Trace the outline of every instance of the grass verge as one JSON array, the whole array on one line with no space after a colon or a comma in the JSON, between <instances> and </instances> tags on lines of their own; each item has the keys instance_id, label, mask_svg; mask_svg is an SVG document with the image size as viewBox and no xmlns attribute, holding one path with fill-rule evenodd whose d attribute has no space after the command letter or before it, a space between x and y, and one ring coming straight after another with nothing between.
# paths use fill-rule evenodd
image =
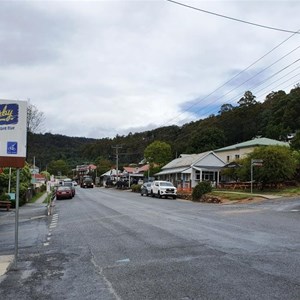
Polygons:
<instances>
[{"instance_id":1,"label":"grass verge","mask_svg":"<svg viewBox=\"0 0 300 300\"><path fill-rule=\"evenodd\" d=\"M40 192L38 193L32 197L32 199L28 202L30 203L34 203L46 192Z\"/></svg>"},{"instance_id":2,"label":"grass verge","mask_svg":"<svg viewBox=\"0 0 300 300\"><path fill-rule=\"evenodd\" d=\"M208 193L214 196L221 197L219 198L225 199L230 201L234 201L248 199L254 196L250 192L249 194L247 193L230 192L218 191L214 191L210 193Z\"/></svg>"}]
</instances>

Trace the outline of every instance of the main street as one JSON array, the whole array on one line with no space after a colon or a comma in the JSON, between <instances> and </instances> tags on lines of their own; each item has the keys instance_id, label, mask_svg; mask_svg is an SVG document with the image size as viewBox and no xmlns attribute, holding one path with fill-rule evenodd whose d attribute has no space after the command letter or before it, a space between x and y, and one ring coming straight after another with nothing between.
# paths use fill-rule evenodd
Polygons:
<instances>
[{"instance_id":1,"label":"main street","mask_svg":"<svg viewBox=\"0 0 300 300\"><path fill-rule=\"evenodd\" d=\"M300 300L300 199L279 199L250 204L203 204L180 200L162 199L141 196L131 192L100 188L84 189L77 187L75 197L71 200L57 201L53 216L32 218L20 224L20 249L17 270L12 269L0 278L0 291L1 299L104 299L126 299L130 300L151 299L286 299ZM0 218L0 240L5 240L4 244L0 243L0 255L12 251L13 240L8 246L8 237L14 226L7 220Z\"/></svg>"}]
</instances>

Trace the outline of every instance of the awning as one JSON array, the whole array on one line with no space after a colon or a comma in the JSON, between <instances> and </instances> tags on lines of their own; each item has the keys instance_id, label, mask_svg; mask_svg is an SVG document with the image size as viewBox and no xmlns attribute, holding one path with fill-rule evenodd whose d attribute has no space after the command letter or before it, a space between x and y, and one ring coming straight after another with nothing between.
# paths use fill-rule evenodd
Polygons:
<instances>
[{"instance_id":1,"label":"awning","mask_svg":"<svg viewBox=\"0 0 300 300\"><path fill-rule=\"evenodd\" d=\"M185 167L181 168L177 168L171 169L162 170L161 172L154 174L157 175L165 175L169 174L184 173L184 171L189 169L191 168Z\"/></svg>"},{"instance_id":2,"label":"awning","mask_svg":"<svg viewBox=\"0 0 300 300\"><path fill-rule=\"evenodd\" d=\"M223 168L221 167L210 167L212 168L206 167L199 167L193 166L192 168L198 171L201 171L204 172L202 171L215 172L219 171Z\"/></svg>"},{"instance_id":3,"label":"awning","mask_svg":"<svg viewBox=\"0 0 300 300\"><path fill-rule=\"evenodd\" d=\"M227 164L222 168L239 168L242 166L236 162L231 162Z\"/></svg>"}]
</instances>

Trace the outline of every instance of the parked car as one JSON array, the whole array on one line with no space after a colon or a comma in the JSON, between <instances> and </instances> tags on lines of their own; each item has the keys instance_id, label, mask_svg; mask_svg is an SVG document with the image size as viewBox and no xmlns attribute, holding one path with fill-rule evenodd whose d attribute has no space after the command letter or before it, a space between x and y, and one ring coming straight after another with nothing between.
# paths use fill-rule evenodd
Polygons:
<instances>
[{"instance_id":1,"label":"parked car","mask_svg":"<svg viewBox=\"0 0 300 300\"><path fill-rule=\"evenodd\" d=\"M55 193L56 193L56 198L57 200L64 199L70 199L74 196L72 196L72 191L70 187L68 186L58 186Z\"/></svg>"},{"instance_id":2,"label":"parked car","mask_svg":"<svg viewBox=\"0 0 300 300\"><path fill-rule=\"evenodd\" d=\"M144 183L141 187L141 196L145 195L147 196L151 195L151 182L146 182L148 183Z\"/></svg>"},{"instance_id":3,"label":"parked car","mask_svg":"<svg viewBox=\"0 0 300 300\"><path fill-rule=\"evenodd\" d=\"M72 193L72 197L76 196L75 195L75 187L72 181L64 181L63 184L63 186L67 186L71 188Z\"/></svg>"},{"instance_id":4,"label":"parked car","mask_svg":"<svg viewBox=\"0 0 300 300\"><path fill-rule=\"evenodd\" d=\"M165 181L153 181L151 185L151 195L153 196L157 196L160 198L164 196L166 198L170 196L171 197L174 199L176 199L177 195L177 190L171 182Z\"/></svg>"},{"instance_id":5,"label":"parked car","mask_svg":"<svg viewBox=\"0 0 300 300\"><path fill-rule=\"evenodd\" d=\"M73 185L76 186L78 185L77 181L73 180L75 181L72 181Z\"/></svg>"}]
</instances>

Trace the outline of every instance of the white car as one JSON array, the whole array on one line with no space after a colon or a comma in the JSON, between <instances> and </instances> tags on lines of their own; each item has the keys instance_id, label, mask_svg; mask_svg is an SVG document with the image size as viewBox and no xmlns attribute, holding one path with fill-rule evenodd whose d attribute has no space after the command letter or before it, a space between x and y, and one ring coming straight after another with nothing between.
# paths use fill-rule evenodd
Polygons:
<instances>
[{"instance_id":1,"label":"white car","mask_svg":"<svg viewBox=\"0 0 300 300\"><path fill-rule=\"evenodd\" d=\"M171 197L174 199L176 199L177 195L177 190L171 182L167 181L153 181L151 185L151 195L153 196L157 196L160 198L164 196L166 198L170 196Z\"/></svg>"}]
</instances>

